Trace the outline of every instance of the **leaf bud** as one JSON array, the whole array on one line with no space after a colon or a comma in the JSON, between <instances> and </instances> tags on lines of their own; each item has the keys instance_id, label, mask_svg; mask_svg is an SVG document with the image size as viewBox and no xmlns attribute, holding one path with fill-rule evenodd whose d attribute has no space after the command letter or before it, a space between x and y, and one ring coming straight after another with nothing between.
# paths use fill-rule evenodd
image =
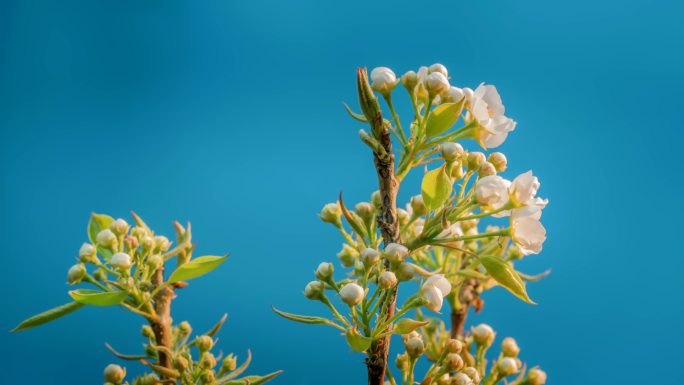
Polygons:
<instances>
[{"instance_id":1,"label":"leaf bud","mask_svg":"<svg viewBox=\"0 0 684 385\"><path fill-rule=\"evenodd\" d=\"M441 143L441 155L445 161L449 162L453 162L461 158L465 153L464 149L460 144L452 142Z\"/></svg>"},{"instance_id":2,"label":"leaf bud","mask_svg":"<svg viewBox=\"0 0 684 385\"><path fill-rule=\"evenodd\" d=\"M396 286L398 282L398 280L394 272L388 271L383 271L379 276L378 281L378 285L383 289L390 289Z\"/></svg>"},{"instance_id":3,"label":"leaf bud","mask_svg":"<svg viewBox=\"0 0 684 385\"><path fill-rule=\"evenodd\" d=\"M167 251L170 247L171 243L166 236L155 236L154 238L155 250L161 251L162 252Z\"/></svg>"},{"instance_id":4,"label":"leaf bud","mask_svg":"<svg viewBox=\"0 0 684 385\"><path fill-rule=\"evenodd\" d=\"M146 261L147 265L151 272L153 272L164 265L164 259L161 255L157 254L152 254L154 255L149 256Z\"/></svg>"},{"instance_id":5,"label":"leaf bud","mask_svg":"<svg viewBox=\"0 0 684 385\"><path fill-rule=\"evenodd\" d=\"M329 203L324 206L319 215L320 219L327 223L333 224L337 226L342 225L340 220L342 213L341 208L337 202L333 203Z\"/></svg>"},{"instance_id":6,"label":"leaf bud","mask_svg":"<svg viewBox=\"0 0 684 385\"><path fill-rule=\"evenodd\" d=\"M509 337L507 337L503 339L502 344L502 352L504 356L509 357L517 357L520 351L520 349L517 343L514 338Z\"/></svg>"},{"instance_id":7,"label":"leaf bud","mask_svg":"<svg viewBox=\"0 0 684 385\"><path fill-rule=\"evenodd\" d=\"M413 92L414 89L418 83L418 77L415 71L410 70L405 73L401 78L402 85L410 92Z\"/></svg>"},{"instance_id":8,"label":"leaf bud","mask_svg":"<svg viewBox=\"0 0 684 385\"><path fill-rule=\"evenodd\" d=\"M371 196L371 203L374 207L376 209L380 209L382 206L382 198L380 193L381 192L377 190L373 192Z\"/></svg>"},{"instance_id":9,"label":"leaf bud","mask_svg":"<svg viewBox=\"0 0 684 385\"><path fill-rule=\"evenodd\" d=\"M406 350L407 354L412 358L416 358L423 354L425 347L423 342L421 338L417 337L412 337L405 340L404 343Z\"/></svg>"},{"instance_id":10,"label":"leaf bud","mask_svg":"<svg viewBox=\"0 0 684 385\"><path fill-rule=\"evenodd\" d=\"M408 248L403 245L396 243L391 243L387 245L384 250L384 253L387 259L391 262L396 263L401 262L408 256L409 252Z\"/></svg>"},{"instance_id":11,"label":"leaf bud","mask_svg":"<svg viewBox=\"0 0 684 385\"><path fill-rule=\"evenodd\" d=\"M381 256L380 252L372 248L367 248L362 251L360 255L360 259L363 264L367 269L377 264L380 260Z\"/></svg>"},{"instance_id":12,"label":"leaf bud","mask_svg":"<svg viewBox=\"0 0 684 385\"><path fill-rule=\"evenodd\" d=\"M111 256L110 263L111 266L120 270L125 270L129 269L132 265L131 258L127 253L117 253Z\"/></svg>"},{"instance_id":13,"label":"leaf bud","mask_svg":"<svg viewBox=\"0 0 684 385\"><path fill-rule=\"evenodd\" d=\"M109 364L104 370L104 380L111 383L116 384L121 384L121 383L125 377L126 372L125 369L118 365L114 364Z\"/></svg>"},{"instance_id":14,"label":"leaf bud","mask_svg":"<svg viewBox=\"0 0 684 385\"><path fill-rule=\"evenodd\" d=\"M318 300L322 298L324 290L323 284L319 281L310 281L306 286L304 290L304 295L309 299L314 300Z\"/></svg>"},{"instance_id":15,"label":"leaf bud","mask_svg":"<svg viewBox=\"0 0 684 385\"><path fill-rule=\"evenodd\" d=\"M366 202L360 202L355 205L355 211L365 222L369 223L373 220L374 216L374 211L373 207L370 203Z\"/></svg>"},{"instance_id":16,"label":"leaf bud","mask_svg":"<svg viewBox=\"0 0 684 385\"><path fill-rule=\"evenodd\" d=\"M212 348L213 344L213 340L210 336L206 335L201 335L203 336L198 336L195 341L195 343L200 352L204 352L208 351Z\"/></svg>"},{"instance_id":17,"label":"leaf bud","mask_svg":"<svg viewBox=\"0 0 684 385\"><path fill-rule=\"evenodd\" d=\"M449 89L450 85L446 76L439 72L434 72L429 74L426 78L425 83L427 89L429 93L433 97L447 91Z\"/></svg>"},{"instance_id":18,"label":"leaf bud","mask_svg":"<svg viewBox=\"0 0 684 385\"><path fill-rule=\"evenodd\" d=\"M67 276L67 282L72 285L80 283L86 274L86 270L85 266L81 263L73 265L68 271Z\"/></svg>"},{"instance_id":19,"label":"leaf bud","mask_svg":"<svg viewBox=\"0 0 684 385\"><path fill-rule=\"evenodd\" d=\"M420 216L425 215L428 211L423 199L422 195L419 194L412 197L411 197L410 201L410 205L413 212L412 216L416 217Z\"/></svg>"},{"instance_id":20,"label":"leaf bud","mask_svg":"<svg viewBox=\"0 0 684 385\"><path fill-rule=\"evenodd\" d=\"M398 267L396 271L396 277L397 277L399 281L404 282L413 279L414 275L415 275L415 271L412 265L411 264L402 262Z\"/></svg>"},{"instance_id":21,"label":"leaf bud","mask_svg":"<svg viewBox=\"0 0 684 385\"><path fill-rule=\"evenodd\" d=\"M497 368L499 372L502 376L508 376L517 373L519 369L518 363L516 359L511 357L505 357L499 360L497 364Z\"/></svg>"},{"instance_id":22,"label":"leaf bud","mask_svg":"<svg viewBox=\"0 0 684 385\"><path fill-rule=\"evenodd\" d=\"M115 249L118 242L115 234L109 229L104 229L97 234L96 239L97 246L101 246L112 250Z\"/></svg>"},{"instance_id":23,"label":"leaf bud","mask_svg":"<svg viewBox=\"0 0 684 385\"><path fill-rule=\"evenodd\" d=\"M350 306L354 306L358 304L362 301L365 296L365 292L363 288L359 285L353 282L347 284L340 289L339 295L343 302Z\"/></svg>"},{"instance_id":24,"label":"leaf bud","mask_svg":"<svg viewBox=\"0 0 684 385\"><path fill-rule=\"evenodd\" d=\"M478 172L479 176L482 177L494 175L496 175L497 170L493 164L487 161L486 161L479 167Z\"/></svg>"},{"instance_id":25,"label":"leaf bud","mask_svg":"<svg viewBox=\"0 0 684 385\"><path fill-rule=\"evenodd\" d=\"M475 171L479 169L482 164L486 161L485 155L481 152L472 152L467 155L467 166L469 171Z\"/></svg>"},{"instance_id":26,"label":"leaf bud","mask_svg":"<svg viewBox=\"0 0 684 385\"><path fill-rule=\"evenodd\" d=\"M178 328L181 334L183 335L187 335L191 334L192 330L192 328L189 322L187 321L182 321L178 326Z\"/></svg>"},{"instance_id":27,"label":"leaf bud","mask_svg":"<svg viewBox=\"0 0 684 385\"><path fill-rule=\"evenodd\" d=\"M337 253L337 255L341 262L344 267L349 267L353 266L359 256L359 252L354 248L347 244L343 244L343 247L341 251Z\"/></svg>"},{"instance_id":28,"label":"leaf bud","mask_svg":"<svg viewBox=\"0 0 684 385\"><path fill-rule=\"evenodd\" d=\"M81 262L86 263L90 262L91 263L97 263L98 260L96 254L96 248L92 245L88 243L83 243L79 251L79 257Z\"/></svg>"},{"instance_id":29,"label":"leaf bud","mask_svg":"<svg viewBox=\"0 0 684 385\"><path fill-rule=\"evenodd\" d=\"M333 264L328 262L323 262L321 263L320 263L315 272L315 276L319 279L323 281L326 281L332 277L334 270Z\"/></svg>"},{"instance_id":30,"label":"leaf bud","mask_svg":"<svg viewBox=\"0 0 684 385\"><path fill-rule=\"evenodd\" d=\"M118 218L111 223L110 228L110 229L114 234L118 235L122 235L128 232L130 226L124 219Z\"/></svg>"},{"instance_id":31,"label":"leaf bud","mask_svg":"<svg viewBox=\"0 0 684 385\"><path fill-rule=\"evenodd\" d=\"M215 356L211 353L207 351L201 354L200 359L200 367L203 369L211 369L215 367L217 363L216 360Z\"/></svg>"},{"instance_id":32,"label":"leaf bud","mask_svg":"<svg viewBox=\"0 0 684 385\"><path fill-rule=\"evenodd\" d=\"M542 385L546 383L547 376L545 372L540 369L535 367L535 368L530 369L528 373L526 378L526 382L531 385Z\"/></svg>"},{"instance_id":33,"label":"leaf bud","mask_svg":"<svg viewBox=\"0 0 684 385\"><path fill-rule=\"evenodd\" d=\"M463 367L464 363L462 358L459 354L455 353L448 353L445 358L445 363L450 371L455 371L459 370Z\"/></svg>"},{"instance_id":34,"label":"leaf bud","mask_svg":"<svg viewBox=\"0 0 684 385\"><path fill-rule=\"evenodd\" d=\"M507 159L505 155L503 153L499 152L494 152L489 155L488 160L491 164L493 164L497 172L503 172L506 170L507 166Z\"/></svg>"},{"instance_id":35,"label":"leaf bud","mask_svg":"<svg viewBox=\"0 0 684 385\"><path fill-rule=\"evenodd\" d=\"M472 328L473 338L478 345L482 345L488 348L492 343L495 337L495 334L493 330L489 325L485 324L481 324Z\"/></svg>"},{"instance_id":36,"label":"leaf bud","mask_svg":"<svg viewBox=\"0 0 684 385\"><path fill-rule=\"evenodd\" d=\"M446 347L449 353L456 353L456 354L460 353L463 347L463 345L460 340L454 339L449 339L446 344Z\"/></svg>"}]
</instances>

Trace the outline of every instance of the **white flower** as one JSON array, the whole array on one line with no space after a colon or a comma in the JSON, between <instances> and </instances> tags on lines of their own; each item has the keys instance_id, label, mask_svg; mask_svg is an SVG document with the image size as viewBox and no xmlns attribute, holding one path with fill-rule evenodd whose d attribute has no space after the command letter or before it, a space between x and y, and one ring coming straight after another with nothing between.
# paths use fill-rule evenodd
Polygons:
<instances>
[{"instance_id":1,"label":"white flower","mask_svg":"<svg viewBox=\"0 0 684 385\"><path fill-rule=\"evenodd\" d=\"M511 237L522 253L523 255L536 254L541 252L543 243L546 238L546 231L539 219L535 217L535 214L526 216L520 216L520 214L516 214L514 209L514 212L511 216ZM541 215L541 211L539 211L539 215Z\"/></svg>"},{"instance_id":2,"label":"white flower","mask_svg":"<svg viewBox=\"0 0 684 385\"><path fill-rule=\"evenodd\" d=\"M450 283L443 274L437 274L428 278L422 287L429 286L434 286L440 290L444 296L448 295L451 291L452 288Z\"/></svg>"},{"instance_id":3,"label":"white flower","mask_svg":"<svg viewBox=\"0 0 684 385\"><path fill-rule=\"evenodd\" d=\"M404 246L400 244L394 243L390 243L385 247L384 252L387 258L391 262L400 262L404 260L409 254L409 250Z\"/></svg>"},{"instance_id":4,"label":"white flower","mask_svg":"<svg viewBox=\"0 0 684 385\"><path fill-rule=\"evenodd\" d=\"M426 307L432 311L439 312L443 304L443 298L449 294L451 290L451 285L443 275L439 274L430 277L421 287L421 293L426 302Z\"/></svg>"},{"instance_id":5,"label":"white flower","mask_svg":"<svg viewBox=\"0 0 684 385\"><path fill-rule=\"evenodd\" d=\"M372 82L371 87L376 91L382 94L389 94L399 82L394 72L390 69L386 67L375 67L371 72L370 77Z\"/></svg>"},{"instance_id":6,"label":"white flower","mask_svg":"<svg viewBox=\"0 0 684 385\"><path fill-rule=\"evenodd\" d=\"M516 177L512 182L510 189L510 197L513 204L517 207L525 206L530 201L535 198L540 185L538 178L533 175L532 171L528 171Z\"/></svg>"},{"instance_id":7,"label":"white flower","mask_svg":"<svg viewBox=\"0 0 684 385\"><path fill-rule=\"evenodd\" d=\"M112 256L110 260L110 265L115 268L122 269L126 269L130 268L132 264L130 255L129 254L120 252L113 255Z\"/></svg>"},{"instance_id":8,"label":"white flower","mask_svg":"<svg viewBox=\"0 0 684 385\"><path fill-rule=\"evenodd\" d=\"M339 293L341 298L346 304L350 306L354 306L360 303L363 299L365 295L364 289L359 285L355 283L349 283L342 287Z\"/></svg>"},{"instance_id":9,"label":"white flower","mask_svg":"<svg viewBox=\"0 0 684 385\"><path fill-rule=\"evenodd\" d=\"M510 182L497 175L490 175L479 179L475 185L475 198L480 205L493 209L498 209L502 207L508 202L509 198L508 187L510 186Z\"/></svg>"},{"instance_id":10,"label":"white flower","mask_svg":"<svg viewBox=\"0 0 684 385\"><path fill-rule=\"evenodd\" d=\"M425 81L426 88L431 95L438 95L450 89L450 85L446 76L440 72L433 72L428 74Z\"/></svg>"},{"instance_id":11,"label":"white flower","mask_svg":"<svg viewBox=\"0 0 684 385\"><path fill-rule=\"evenodd\" d=\"M469 110L473 118L478 122L479 126L475 133L475 139L485 148L494 148L499 146L504 142L507 137L508 133L515 129L516 122L504 115L505 110L500 97L496 89L493 85L486 85L483 83L474 91L467 89L463 90L469 102Z\"/></svg>"},{"instance_id":12,"label":"white flower","mask_svg":"<svg viewBox=\"0 0 684 385\"><path fill-rule=\"evenodd\" d=\"M428 69L430 73L437 72L441 73L446 77L448 78L448 72L447 68L443 65L439 63L433 63Z\"/></svg>"}]
</instances>

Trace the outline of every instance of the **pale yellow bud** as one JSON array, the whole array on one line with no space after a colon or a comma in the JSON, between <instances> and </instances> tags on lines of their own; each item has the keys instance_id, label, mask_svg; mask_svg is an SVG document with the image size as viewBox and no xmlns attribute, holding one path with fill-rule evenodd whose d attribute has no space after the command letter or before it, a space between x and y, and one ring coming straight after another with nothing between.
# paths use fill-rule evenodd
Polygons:
<instances>
[{"instance_id":1,"label":"pale yellow bud","mask_svg":"<svg viewBox=\"0 0 684 385\"><path fill-rule=\"evenodd\" d=\"M517 343L514 338L509 337L507 337L503 339L502 344L502 353L507 357L517 357L520 351L520 349Z\"/></svg>"},{"instance_id":2,"label":"pale yellow bud","mask_svg":"<svg viewBox=\"0 0 684 385\"><path fill-rule=\"evenodd\" d=\"M488 161L493 164L496 169L497 172L503 172L506 170L507 166L507 159L503 153L499 152L494 152L494 153L489 154Z\"/></svg>"}]
</instances>

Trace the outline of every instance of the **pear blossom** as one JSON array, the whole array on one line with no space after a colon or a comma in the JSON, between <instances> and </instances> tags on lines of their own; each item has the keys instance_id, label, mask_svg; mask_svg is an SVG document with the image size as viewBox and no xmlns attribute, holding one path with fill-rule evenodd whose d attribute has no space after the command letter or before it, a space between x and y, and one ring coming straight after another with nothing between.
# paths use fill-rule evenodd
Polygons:
<instances>
[{"instance_id":1,"label":"pear blossom","mask_svg":"<svg viewBox=\"0 0 684 385\"><path fill-rule=\"evenodd\" d=\"M96 242L97 244L105 247L109 247L118 241L117 240L116 235L109 229L104 229L97 234L96 238Z\"/></svg>"},{"instance_id":2,"label":"pear blossom","mask_svg":"<svg viewBox=\"0 0 684 385\"><path fill-rule=\"evenodd\" d=\"M360 303L363 299L365 295L364 289L359 285L355 283L348 283L340 289L339 293L341 298L346 304L350 306L354 306Z\"/></svg>"},{"instance_id":3,"label":"pear blossom","mask_svg":"<svg viewBox=\"0 0 684 385\"><path fill-rule=\"evenodd\" d=\"M538 178L534 176L531 170L516 177L512 182L510 188L510 198L513 204L517 207L525 206L530 201L535 198L540 185Z\"/></svg>"},{"instance_id":4,"label":"pear blossom","mask_svg":"<svg viewBox=\"0 0 684 385\"><path fill-rule=\"evenodd\" d=\"M409 252L408 248L403 245L395 243L389 243L385 248L384 252L389 261L394 262L400 262L404 260L408 256Z\"/></svg>"},{"instance_id":5,"label":"pear blossom","mask_svg":"<svg viewBox=\"0 0 684 385\"><path fill-rule=\"evenodd\" d=\"M427 89L431 95L438 95L449 90L450 85L447 78L443 73L439 72L433 72L428 74L426 78L425 83Z\"/></svg>"},{"instance_id":6,"label":"pear blossom","mask_svg":"<svg viewBox=\"0 0 684 385\"><path fill-rule=\"evenodd\" d=\"M463 89L453 86L451 86L447 91L448 99L452 102L459 102L464 98L465 94Z\"/></svg>"},{"instance_id":7,"label":"pear blossom","mask_svg":"<svg viewBox=\"0 0 684 385\"><path fill-rule=\"evenodd\" d=\"M514 242L519 248L523 255L536 254L541 252L543 243L546 238L546 230L536 216L536 214L524 216L515 213L511 215L511 236ZM541 215L541 211L539 211L537 215Z\"/></svg>"},{"instance_id":8,"label":"pear blossom","mask_svg":"<svg viewBox=\"0 0 684 385\"><path fill-rule=\"evenodd\" d=\"M320 263L315 272L315 276L319 279L324 281L330 278L332 275L334 271L334 267L333 267L332 263L327 262L323 262L321 263Z\"/></svg>"},{"instance_id":9,"label":"pear blossom","mask_svg":"<svg viewBox=\"0 0 684 385\"><path fill-rule=\"evenodd\" d=\"M90 257L95 255L96 251L95 247L92 245L88 243L83 243L80 249L79 250L79 255L81 258L85 258Z\"/></svg>"},{"instance_id":10,"label":"pear blossom","mask_svg":"<svg viewBox=\"0 0 684 385\"><path fill-rule=\"evenodd\" d=\"M130 255L126 253L121 252L113 255L112 256L110 260L110 265L113 267L121 269L126 269L130 268L132 264Z\"/></svg>"},{"instance_id":11,"label":"pear blossom","mask_svg":"<svg viewBox=\"0 0 684 385\"><path fill-rule=\"evenodd\" d=\"M443 274L437 274L432 276L427 279L423 286L434 286L438 288L442 293L445 296L450 293L452 288L450 283Z\"/></svg>"},{"instance_id":12,"label":"pear blossom","mask_svg":"<svg viewBox=\"0 0 684 385\"><path fill-rule=\"evenodd\" d=\"M495 337L495 334L493 330L490 325L484 324L480 324L477 326L472 328L472 332L473 338L477 344L482 345L489 346L493 341Z\"/></svg>"},{"instance_id":13,"label":"pear blossom","mask_svg":"<svg viewBox=\"0 0 684 385\"><path fill-rule=\"evenodd\" d=\"M426 302L425 306L432 311L439 312L443 304L443 298L451 292L451 285L444 275L439 274L430 277L421 287L421 293Z\"/></svg>"},{"instance_id":14,"label":"pear blossom","mask_svg":"<svg viewBox=\"0 0 684 385\"><path fill-rule=\"evenodd\" d=\"M510 185L510 182L497 175L490 175L479 179L475 185L475 200L481 205L493 209L498 209L503 207L509 200L509 196L508 189Z\"/></svg>"},{"instance_id":15,"label":"pear blossom","mask_svg":"<svg viewBox=\"0 0 684 385\"><path fill-rule=\"evenodd\" d=\"M389 94L396 86L399 82L394 72L390 68L386 67L375 67L371 72L370 77L372 82L371 87L376 91L382 94Z\"/></svg>"},{"instance_id":16,"label":"pear blossom","mask_svg":"<svg viewBox=\"0 0 684 385\"><path fill-rule=\"evenodd\" d=\"M478 129L475 130L475 138L483 148L494 148L499 146L504 142L507 137L508 133L514 130L516 125L515 121L505 116L505 109L497 90L493 85L485 85L483 82L476 90L464 89L464 93L469 102L469 110L471 114L471 119L475 119L478 124Z\"/></svg>"},{"instance_id":17,"label":"pear blossom","mask_svg":"<svg viewBox=\"0 0 684 385\"><path fill-rule=\"evenodd\" d=\"M509 357L505 357L498 361L497 366L498 370L501 375L506 376L511 375L519 371L518 363L516 359Z\"/></svg>"},{"instance_id":18,"label":"pear blossom","mask_svg":"<svg viewBox=\"0 0 684 385\"><path fill-rule=\"evenodd\" d=\"M437 72L441 73L442 74L446 77L448 78L448 72L447 68L443 65L439 63L435 63L431 65L430 65L428 69L430 73Z\"/></svg>"},{"instance_id":19,"label":"pear blossom","mask_svg":"<svg viewBox=\"0 0 684 385\"><path fill-rule=\"evenodd\" d=\"M304 290L304 294L307 298L312 300L316 300L321 298L324 292L324 288L323 284L319 281L310 281L306 286Z\"/></svg>"}]
</instances>

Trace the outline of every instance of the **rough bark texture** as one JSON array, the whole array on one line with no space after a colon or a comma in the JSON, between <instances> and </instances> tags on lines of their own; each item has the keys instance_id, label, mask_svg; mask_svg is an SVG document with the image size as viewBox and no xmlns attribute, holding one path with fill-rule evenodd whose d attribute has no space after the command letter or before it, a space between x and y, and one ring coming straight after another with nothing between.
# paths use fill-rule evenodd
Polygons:
<instances>
[{"instance_id":1,"label":"rough bark texture","mask_svg":"<svg viewBox=\"0 0 684 385\"><path fill-rule=\"evenodd\" d=\"M384 155L374 150L374 161L378 178L379 191L382 201L382 207L377 217L378 227L383 237L384 245L400 242L397 214L396 199L399 188L399 184L394 173L394 158L389 130L384 125L378 102L369 85L365 69L359 69L357 73L357 85L359 93L359 98L362 109L371 126L374 138L378 140L384 150ZM390 335L373 343L368 352L366 360L369 385L382 385L386 374L390 341ZM389 318L394 314L397 294L396 287L385 294L381 299L381 307L384 311L385 317ZM389 261L385 261L388 268Z\"/></svg>"},{"instance_id":2,"label":"rough bark texture","mask_svg":"<svg viewBox=\"0 0 684 385\"><path fill-rule=\"evenodd\" d=\"M451 337L455 338L459 337L463 335L464 327L467 318L467 314L470 307L466 305L460 310L452 309L451 316Z\"/></svg>"},{"instance_id":3,"label":"rough bark texture","mask_svg":"<svg viewBox=\"0 0 684 385\"><path fill-rule=\"evenodd\" d=\"M158 320L150 320L150 324L155 335L155 340L157 345L172 349L172 320L170 312L171 308L171 304L174 294L173 289L167 286L160 290L154 297L154 309L158 317ZM158 351L159 360L158 364L163 367L171 369L172 365L171 357L163 351ZM164 284L164 267L157 269L152 278L152 284L156 287Z\"/></svg>"}]
</instances>

